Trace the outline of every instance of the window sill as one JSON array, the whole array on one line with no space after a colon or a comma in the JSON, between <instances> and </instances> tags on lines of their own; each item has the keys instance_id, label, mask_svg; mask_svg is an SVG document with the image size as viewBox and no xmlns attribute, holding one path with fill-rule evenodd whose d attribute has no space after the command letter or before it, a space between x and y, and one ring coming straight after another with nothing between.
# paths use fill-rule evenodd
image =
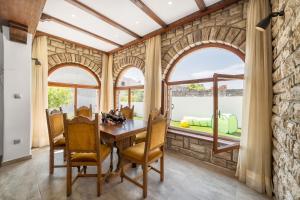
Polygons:
<instances>
[{"instance_id":1,"label":"window sill","mask_svg":"<svg viewBox=\"0 0 300 200\"><path fill-rule=\"evenodd\" d=\"M213 136L203 132L196 132L188 130L181 129L179 128L169 127L167 132L186 137L188 137L192 138L206 141L213 142ZM229 145L234 144L240 141L238 140L231 139L220 137L219 136L218 142L225 145Z\"/></svg>"}]
</instances>

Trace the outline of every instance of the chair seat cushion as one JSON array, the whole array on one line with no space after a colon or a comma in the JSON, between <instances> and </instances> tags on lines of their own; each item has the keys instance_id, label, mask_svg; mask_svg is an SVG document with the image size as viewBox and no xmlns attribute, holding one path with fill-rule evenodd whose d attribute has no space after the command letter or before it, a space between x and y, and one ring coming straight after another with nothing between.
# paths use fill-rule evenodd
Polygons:
<instances>
[{"instance_id":1,"label":"chair seat cushion","mask_svg":"<svg viewBox=\"0 0 300 200\"><path fill-rule=\"evenodd\" d=\"M66 138L62 137L58 139L54 142L54 147L64 147L65 145L65 139Z\"/></svg>"},{"instance_id":2,"label":"chair seat cushion","mask_svg":"<svg viewBox=\"0 0 300 200\"><path fill-rule=\"evenodd\" d=\"M95 153L73 153L71 156L71 161L74 162L96 162L97 160L97 154ZM111 150L111 148L109 146L100 144L102 145L100 147L100 151L101 161L102 161L110 154Z\"/></svg>"},{"instance_id":3,"label":"chair seat cushion","mask_svg":"<svg viewBox=\"0 0 300 200\"><path fill-rule=\"evenodd\" d=\"M133 160L143 162L144 160L145 142L141 142L143 143L139 143L126 149L122 152L122 155L131 160ZM150 152L149 153L148 161L152 161L153 159L162 155L162 150L161 152L160 148L156 148Z\"/></svg>"},{"instance_id":4,"label":"chair seat cushion","mask_svg":"<svg viewBox=\"0 0 300 200\"><path fill-rule=\"evenodd\" d=\"M146 138L146 133L148 132L144 131L143 132L136 134L135 142L138 143L144 142Z\"/></svg>"}]
</instances>

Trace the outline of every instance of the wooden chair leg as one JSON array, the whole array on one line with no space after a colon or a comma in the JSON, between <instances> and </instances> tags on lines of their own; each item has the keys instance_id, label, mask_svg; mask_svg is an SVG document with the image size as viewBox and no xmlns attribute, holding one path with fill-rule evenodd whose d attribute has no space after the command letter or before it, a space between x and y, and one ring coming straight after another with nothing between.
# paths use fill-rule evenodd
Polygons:
<instances>
[{"instance_id":1,"label":"wooden chair leg","mask_svg":"<svg viewBox=\"0 0 300 200\"><path fill-rule=\"evenodd\" d=\"M121 172L120 176L121 178L121 182L123 182L124 176L124 161L121 157Z\"/></svg>"},{"instance_id":2,"label":"wooden chair leg","mask_svg":"<svg viewBox=\"0 0 300 200\"><path fill-rule=\"evenodd\" d=\"M148 168L147 164L144 164L143 167L143 197L146 198L147 196L147 187L148 179L147 181L148 175Z\"/></svg>"},{"instance_id":3,"label":"wooden chair leg","mask_svg":"<svg viewBox=\"0 0 300 200\"><path fill-rule=\"evenodd\" d=\"M163 182L164 180L164 157L163 155L160 159L160 181Z\"/></svg>"},{"instance_id":4,"label":"wooden chair leg","mask_svg":"<svg viewBox=\"0 0 300 200\"><path fill-rule=\"evenodd\" d=\"M63 152L64 161L66 161L66 149L64 149Z\"/></svg>"},{"instance_id":5,"label":"wooden chair leg","mask_svg":"<svg viewBox=\"0 0 300 200\"><path fill-rule=\"evenodd\" d=\"M49 173L52 174L54 173L54 151L51 147L50 149L49 158Z\"/></svg>"},{"instance_id":6,"label":"wooden chair leg","mask_svg":"<svg viewBox=\"0 0 300 200\"><path fill-rule=\"evenodd\" d=\"M70 196L72 192L72 168L68 163L67 165L67 196Z\"/></svg>"},{"instance_id":7,"label":"wooden chair leg","mask_svg":"<svg viewBox=\"0 0 300 200\"><path fill-rule=\"evenodd\" d=\"M101 181L102 173L101 164L102 163L98 164L97 169L97 196L100 196L102 192L102 185Z\"/></svg>"},{"instance_id":8,"label":"wooden chair leg","mask_svg":"<svg viewBox=\"0 0 300 200\"><path fill-rule=\"evenodd\" d=\"M85 173L86 175L87 167L88 166L83 166L84 175Z\"/></svg>"}]
</instances>

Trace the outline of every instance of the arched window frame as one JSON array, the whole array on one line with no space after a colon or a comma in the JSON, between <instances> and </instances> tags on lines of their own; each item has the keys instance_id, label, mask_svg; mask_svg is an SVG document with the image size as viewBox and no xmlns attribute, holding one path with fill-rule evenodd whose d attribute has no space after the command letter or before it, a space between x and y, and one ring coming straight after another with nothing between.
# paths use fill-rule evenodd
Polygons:
<instances>
[{"instance_id":1,"label":"arched window frame","mask_svg":"<svg viewBox=\"0 0 300 200\"><path fill-rule=\"evenodd\" d=\"M74 89L74 111L77 107L78 109L78 99L77 90L80 89L96 89L98 90L97 105L98 103L97 107L99 108L100 102L100 93L101 83L98 76L90 69L88 67L75 63L65 63L63 64L57 65L51 68L48 72L48 77L55 71L65 67L76 67L84 70L93 76L97 82L97 85L93 85L77 84L68 83L54 82L48 81L48 86L53 87L59 87L70 88Z\"/></svg>"},{"instance_id":2,"label":"arched window frame","mask_svg":"<svg viewBox=\"0 0 300 200\"><path fill-rule=\"evenodd\" d=\"M219 74L215 73L212 77L197 79L186 80L174 81L169 81L171 77L172 73L176 66L176 64L186 56L190 55L192 53L201 49L209 48L213 47L227 50L238 56L242 60L245 62L245 54L239 50L233 47L224 44L216 43L210 43L206 44L203 44L192 48L186 51L179 55L171 65L166 75L165 88L163 91L166 90L162 96L166 99L162 99L163 104L164 108L163 109L171 112L172 107L170 103L171 93L171 86L186 84L201 83L206 83L210 82L213 83L213 105L214 109L213 112L216 117L218 112L217 110L218 108L218 81L242 80L244 79L244 74L233 75L229 75ZM218 135L218 118L214 117L213 136L203 133L199 133L200 135L212 137L213 139L213 151L215 154L225 152L230 150L239 148L239 141L228 138L225 138ZM231 143L222 147L219 147L219 139L230 141ZM193 133L192 131L184 130L184 132ZM171 127L172 130L177 128Z\"/></svg>"},{"instance_id":3,"label":"arched window frame","mask_svg":"<svg viewBox=\"0 0 300 200\"><path fill-rule=\"evenodd\" d=\"M123 69L120 72L117 77L115 82L114 97L114 107L116 110L119 106L118 97L117 98L119 90L120 91L127 91L128 97L127 95L128 101L128 106L131 107L132 105L131 96L131 92L134 90L144 90L144 85L140 85L126 86L118 86L118 84L122 77L126 72L127 70L131 68L135 68L139 70L142 70L137 67L129 65L130 66L127 66Z\"/></svg>"}]
</instances>

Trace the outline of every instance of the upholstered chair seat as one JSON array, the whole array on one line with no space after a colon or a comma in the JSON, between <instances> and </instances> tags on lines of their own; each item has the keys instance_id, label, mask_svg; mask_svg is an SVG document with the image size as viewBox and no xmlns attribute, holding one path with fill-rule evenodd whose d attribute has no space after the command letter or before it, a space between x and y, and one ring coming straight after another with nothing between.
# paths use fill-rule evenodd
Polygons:
<instances>
[{"instance_id":1,"label":"upholstered chair seat","mask_svg":"<svg viewBox=\"0 0 300 200\"><path fill-rule=\"evenodd\" d=\"M97 154L95 153L73 153L71 156L71 161L74 162L95 162L95 166L96 165L97 159ZM110 152L111 152L111 148L109 146L102 144L100 146L100 152L99 152L101 156L101 161L102 161L109 156Z\"/></svg>"},{"instance_id":2,"label":"upholstered chair seat","mask_svg":"<svg viewBox=\"0 0 300 200\"><path fill-rule=\"evenodd\" d=\"M65 145L65 139L66 138L62 137L60 138L55 141L54 142L54 146L57 147L64 147Z\"/></svg>"},{"instance_id":3,"label":"upholstered chair seat","mask_svg":"<svg viewBox=\"0 0 300 200\"><path fill-rule=\"evenodd\" d=\"M139 143L126 149L122 152L122 155L128 158L131 158L132 160L136 160L142 163L144 161L145 155L145 142L141 142L143 143ZM148 157L148 161L150 162L154 159L161 156L162 154L162 152L160 148L157 148L150 151Z\"/></svg>"}]
</instances>

